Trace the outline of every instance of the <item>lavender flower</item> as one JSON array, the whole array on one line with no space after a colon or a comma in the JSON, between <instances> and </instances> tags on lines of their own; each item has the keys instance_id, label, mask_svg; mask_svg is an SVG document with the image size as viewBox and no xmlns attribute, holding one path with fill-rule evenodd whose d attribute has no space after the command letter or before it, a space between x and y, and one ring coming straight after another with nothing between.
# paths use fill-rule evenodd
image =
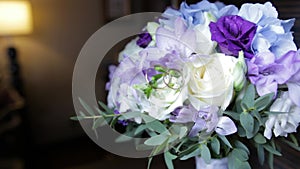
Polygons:
<instances>
[{"instance_id":1,"label":"lavender flower","mask_svg":"<svg viewBox=\"0 0 300 169\"><path fill-rule=\"evenodd\" d=\"M278 85L286 83L290 78L292 76L292 72L288 69L291 65L291 63L285 62L278 60L276 60L276 58L274 54L269 52L264 52L256 55L249 61L247 62L248 68L248 77L251 83L255 85L258 93L261 96L273 92L276 97ZM288 56L283 56L281 59L283 60L288 59Z\"/></svg>"},{"instance_id":2,"label":"lavender flower","mask_svg":"<svg viewBox=\"0 0 300 169\"><path fill-rule=\"evenodd\" d=\"M221 51L226 54L229 55L238 56L239 51L244 51L245 57L248 58L252 58L253 54L251 50L251 44L257 28L255 24L246 20L245 21L242 17L235 15L230 15L228 16L224 16L219 19L216 23L212 22L209 26L212 34L212 40L218 42Z\"/></svg>"}]
</instances>

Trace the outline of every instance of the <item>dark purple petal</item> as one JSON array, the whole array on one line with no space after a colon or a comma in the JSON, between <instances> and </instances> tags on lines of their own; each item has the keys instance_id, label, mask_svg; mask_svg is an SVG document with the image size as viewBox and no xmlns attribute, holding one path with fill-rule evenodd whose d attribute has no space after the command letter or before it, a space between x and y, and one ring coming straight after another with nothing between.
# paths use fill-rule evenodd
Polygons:
<instances>
[{"instance_id":1,"label":"dark purple petal","mask_svg":"<svg viewBox=\"0 0 300 169\"><path fill-rule=\"evenodd\" d=\"M145 33L143 33L139 35L139 39L137 41L137 45L143 48L146 48L152 40L152 39L151 35L147 32Z\"/></svg>"},{"instance_id":2,"label":"dark purple petal","mask_svg":"<svg viewBox=\"0 0 300 169\"><path fill-rule=\"evenodd\" d=\"M217 42L218 42L221 51L226 54L229 55L238 56L239 51L244 51L245 57L247 58L251 58L253 57L253 53L251 49L251 44L256 32L257 26L253 23L246 20L245 20L239 16L235 15L230 15L228 16L223 16L215 23L211 22L209 26L212 35L211 39Z\"/></svg>"}]
</instances>

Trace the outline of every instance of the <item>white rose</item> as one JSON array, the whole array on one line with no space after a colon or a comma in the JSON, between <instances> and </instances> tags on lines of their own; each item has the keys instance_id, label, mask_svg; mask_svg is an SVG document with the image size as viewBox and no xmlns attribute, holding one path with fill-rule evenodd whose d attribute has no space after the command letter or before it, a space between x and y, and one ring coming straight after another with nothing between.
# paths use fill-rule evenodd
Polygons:
<instances>
[{"instance_id":1,"label":"white rose","mask_svg":"<svg viewBox=\"0 0 300 169\"><path fill-rule=\"evenodd\" d=\"M296 128L297 128L300 122L300 108L293 103L289 97L288 93L284 92L279 98L277 98L270 108L271 113L272 112L284 112L286 113L276 114L269 114L268 119L265 124L266 127L264 132L264 136L269 139L272 137L272 129L275 136L276 137L281 136L285 136L286 138L289 133L296 132Z\"/></svg>"},{"instance_id":2,"label":"white rose","mask_svg":"<svg viewBox=\"0 0 300 169\"><path fill-rule=\"evenodd\" d=\"M198 110L205 106L210 105L220 106L224 111L230 103L233 95L233 70L237 61L236 58L219 53L208 56L194 56L193 60L190 67L190 80L188 84L189 94L189 99L192 105Z\"/></svg>"}]
</instances>

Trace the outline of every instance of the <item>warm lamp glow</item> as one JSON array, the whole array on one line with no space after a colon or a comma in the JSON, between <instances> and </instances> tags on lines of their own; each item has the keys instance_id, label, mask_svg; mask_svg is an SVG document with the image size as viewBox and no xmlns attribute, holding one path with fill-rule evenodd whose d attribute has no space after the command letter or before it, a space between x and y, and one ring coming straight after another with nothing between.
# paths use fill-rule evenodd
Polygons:
<instances>
[{"instance_id":1,"label":"warm lamp glow","mask_svg":"<svg viewBox=\"0 0 300 169\"><path fill-rule=\"evenodd\" d=\"M25 1L0 1L0 35L14 35L27 34L32 32L32 23L31 6L29 2Z\"/></svg>"}]
</instances>

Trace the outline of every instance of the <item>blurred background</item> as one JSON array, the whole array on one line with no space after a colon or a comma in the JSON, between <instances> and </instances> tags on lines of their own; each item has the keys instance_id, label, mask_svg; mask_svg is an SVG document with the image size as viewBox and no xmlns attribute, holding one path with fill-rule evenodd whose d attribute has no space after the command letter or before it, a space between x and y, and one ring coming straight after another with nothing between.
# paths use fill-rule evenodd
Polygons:
<instances>
[{"instance_id":1,"label":"blurred background","mask_svg":"<svg viewBox=\"0 0 300 169\"><path fill-rule=\"evenodd\" d=\"M4 29L5 25L1 24L4 20L19 15L26 16L18 10L9 15L4 15L4 19L0 17L0 169L111 169L128 167L134 169L146 168L148 159L129 159L116 156L102 149L90 140L81 128L78 122L71 121L70 117L75 115L72 100L72 75L77 56L87 39L104 24L117 18L131 13L144 12L161 12L169 6L178 7L180 0L28 0L30 7L25 10L30 10L29 26L25 25L24 29L19 25ZM300 1L294 0L275 0L271 2L277 7L281 19L294 18L298 19L294 28L295 40L299 47L300 39ZM275 160L275 168L294 169L298 168L300 154L288 148L283 147L284 158ZM176 161L175 164L177 168L191 169L195 168L193 159L184 162ZM162 157L154 158L152 168L159 169L166 169ZM235 1L223 0L224 4L234 4L238 6L246 2L267 2L262 0L247 0ZM120 45L109 55L116 55L124 46ZM7 9L0 0L0 14ZM267 168L257 166L256 161L252 160L253 168ZM198 0L187 0L188 3L194 3Z\"/></svg>"}]
</instances>

